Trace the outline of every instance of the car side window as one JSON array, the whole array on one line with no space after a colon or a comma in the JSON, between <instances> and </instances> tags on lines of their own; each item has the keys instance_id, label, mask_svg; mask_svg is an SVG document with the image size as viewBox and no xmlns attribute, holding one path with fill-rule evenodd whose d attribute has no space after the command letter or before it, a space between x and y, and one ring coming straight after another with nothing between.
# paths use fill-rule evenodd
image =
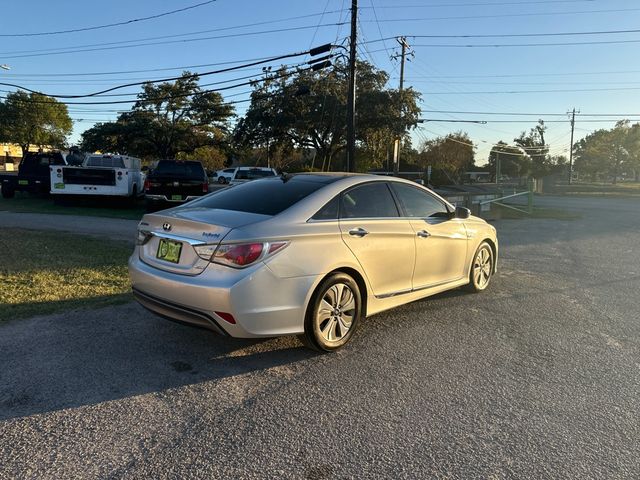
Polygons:
<instances>
[{"instance_id":1,"label":"car side window","mask_svg":"<svg viewBox=\"0 0 640 480\"><path fill-rule=\"evenodd\" d=\"M312 220L337 220L338 216L339 196L336 196L317 212L312 218Z\"/></svg>"},{"instance_id":2,"label":"car side window","mask_svg":"<svg viewBox=\"0 0 640 480\"><path fill-rule=\"evenodd\" d=\"M355 187L342 194L340 204L340 218L377 218L398 217L399 213L392 195L386 182L375 182Z\"/></svg>"},{"instance_id":3,"label":"car side window","mask_svg":"<svg viewBox=\"0 0 640 480\"><path fill-rule=\"evenodd\" d=\"M393 183L392 187L398 198L404 211L406 216L410 217L425 218L433 217L446 218L450 216L449 212L445 204L427 192L409 185L397 183Z\"/></svg>"}]
</instances>

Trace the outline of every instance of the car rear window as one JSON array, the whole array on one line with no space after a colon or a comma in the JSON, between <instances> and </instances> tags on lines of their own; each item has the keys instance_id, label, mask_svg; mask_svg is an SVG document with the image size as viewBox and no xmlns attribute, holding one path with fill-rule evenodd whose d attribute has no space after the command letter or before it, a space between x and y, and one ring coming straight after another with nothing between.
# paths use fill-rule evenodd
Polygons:
<instances>
[{"instance_id":1,"label":"car rear window","mask_svg":"<svg viewBox=\"0 0 640 480\"><path fill-rule=\"evenodd\" d=\"M167 161L159 161L153 172L164 176L165 175L187 177L201 178L205 175L203 166L200 162L190 161L179 162Z\"/></svg>"},{"instance_id":2,"label":"car rear window","mask_svg":"<svg viewBox=\"0 0 640 480\"><path fill-rule=\"evenodd\" d=\"M286 181L280 178L272 178L259 180L232 187L191 202L189 206L245 212L272 216L280 213L325 185L325 183L304 180L298 177L293 177Z\"/></svg>"},{"instance_id":3,"label":"car rear window","mask_svg":"<svg viewBox=\"0 0 640 480\"><path fill-rule=\"evenodd\" d=\"M90 157L87 161L86 165L90 167L96 167L119 168L125 168L124 162L122 158L118 157Z\"/></svg>"}]
</instances>

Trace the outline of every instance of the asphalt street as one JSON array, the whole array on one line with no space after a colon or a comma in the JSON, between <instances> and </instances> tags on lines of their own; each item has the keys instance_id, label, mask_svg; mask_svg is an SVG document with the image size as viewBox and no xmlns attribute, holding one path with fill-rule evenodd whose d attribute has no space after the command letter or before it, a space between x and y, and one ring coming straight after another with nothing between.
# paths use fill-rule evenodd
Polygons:
<instances>
[{"instance_id":1,"label":"asphalt street","mask_svg":"<svg viewBox=\"0 0 640 480\"><path fill-rule=\"evenodd\" d=\"M583 217L569 221L547 219L495 221L502 247L499 271L488 291L477 295L456 291L401 307L363 321L349 346L334 354L322 355L305 350L295 337L256 341L232 340L163 320L132 304L95 311L79 311L0 324L0 478L304 478L417 478L496 479L508 478L635 479L640 478L640 244L640 201L636 199L544 198L545 206L570 209Z\"/></svg>"}]
</instances>

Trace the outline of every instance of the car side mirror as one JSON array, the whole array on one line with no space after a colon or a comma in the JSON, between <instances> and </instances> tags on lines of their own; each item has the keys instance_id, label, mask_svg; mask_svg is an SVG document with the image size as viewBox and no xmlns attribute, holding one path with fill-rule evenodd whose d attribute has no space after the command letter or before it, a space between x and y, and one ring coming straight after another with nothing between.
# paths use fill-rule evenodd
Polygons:
<instances>
[{"instance_id":1,"label":"car side mirror","mask_svg":"<svg viewBox=\"0 0 640 480\"><path fill-rule=\"evenodd\" d=\"M467 219L469 218L471 213L469 209L461 206L456 206L455 210L454 217L460 219Z\"/></svg>"}]
</instances>

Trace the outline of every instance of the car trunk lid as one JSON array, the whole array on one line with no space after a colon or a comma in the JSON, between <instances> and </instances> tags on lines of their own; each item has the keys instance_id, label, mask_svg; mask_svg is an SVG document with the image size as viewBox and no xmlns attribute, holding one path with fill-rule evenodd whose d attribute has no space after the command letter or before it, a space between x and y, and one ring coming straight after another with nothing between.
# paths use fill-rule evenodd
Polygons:
<instances>
[{"instance_id":1,"label":"car trunk lid","mask_svg":"<svg viewBox=\"0 0 640 480\"><path fill-rule=\"evenodd\" d=\"M139 230L147 233L147 241L139 248L140 259L149 265L159 269L185 275L198 275L205 269L209 262L198 255L194 247L208 245L212 247L211 252L228 234L233 229L270 218L269 216L242 212L193 207L195 208L176 208L144 216L139 225Z\"/></svg>"}]
</instances>

